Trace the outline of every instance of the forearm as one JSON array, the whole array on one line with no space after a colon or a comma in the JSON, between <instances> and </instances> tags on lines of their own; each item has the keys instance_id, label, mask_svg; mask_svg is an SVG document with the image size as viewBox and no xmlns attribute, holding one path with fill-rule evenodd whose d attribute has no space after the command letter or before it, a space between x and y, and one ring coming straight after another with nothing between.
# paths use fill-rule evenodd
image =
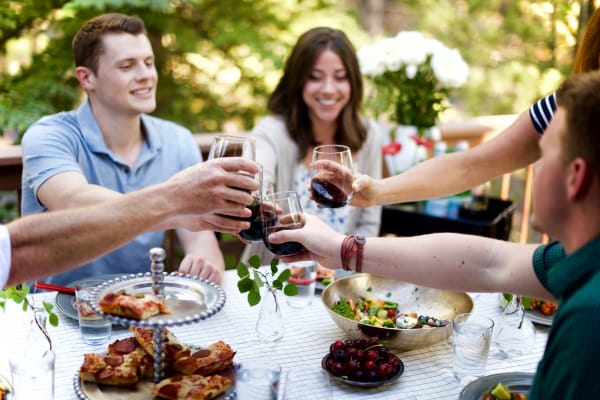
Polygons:
<instances>
[{"instance_id":1,"label":"forearm","mask_svg":"<svg viewBox=\"0 0 600 400\"><path fill-rule=\"evenodd\" d=\"M362 271L377 275L388 276L425 286L458 291L508 292L515 293L543 293L548 296L535 277L532 266L532 255L537 245L524 245L471 235L441 233L421 236L398 238L368 238L363 251ZM355 260L349 265L354 268Z\"/></svg>"},{"instance_id":2,"label":"forearm","mask_svg":"<svg viewBox=\"0 0 600 400\"><path fill-rule=\"evenodd\" d=\"M171 206L163 198L155 196L157 187L126 195L116 200L78 209L52 212L24 217L7 225L11 242L11 272L8 283L13 284L54 274L76 266L106 253L130 240L142 232L155 230L164 217L171 212Z\"/></svg>"}]
</instances>

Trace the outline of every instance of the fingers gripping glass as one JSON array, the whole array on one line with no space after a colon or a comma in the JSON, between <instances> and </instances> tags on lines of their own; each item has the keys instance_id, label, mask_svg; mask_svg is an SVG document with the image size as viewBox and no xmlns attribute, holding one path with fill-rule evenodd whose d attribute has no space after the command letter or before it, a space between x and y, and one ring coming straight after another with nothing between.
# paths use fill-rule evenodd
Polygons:
<instances>
[{"instance_id":1,"label":"fingers gripping glass","mask_svg":"<svg viewBox=\"0 0 600 400\"><path fill-rule=\"evenodd\" d=\"M261 209L263 216L264 243L268 250L276 256L287 256L296 254L304 250L304 246L298 242L272 243L268 241L268 236L272 233L283 230L303 228L305 222L299 200L296 192L290 191L288 192L278 192L268 196L264 200Z\"/></svg>"},{"instance_id":2,"label":"fingers gripping glass","mask_svg":"<svg viewBox=\"0 0 600 400\"><path fill-rule=\"evenodd\" d=\"M348 204L352 198L353 168L352 156L349 147L341 145L324 145L316 147L313 151L311 174L311 183L310 185L313 199L320 205L327 208L337 208L342 207Z\"/></svg>"}]
</instances>

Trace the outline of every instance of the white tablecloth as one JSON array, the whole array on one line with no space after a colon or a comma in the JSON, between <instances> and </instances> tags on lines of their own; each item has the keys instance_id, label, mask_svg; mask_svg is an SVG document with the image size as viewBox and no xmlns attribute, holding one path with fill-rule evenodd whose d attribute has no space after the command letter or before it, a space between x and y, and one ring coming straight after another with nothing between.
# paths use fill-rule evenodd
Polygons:
<instances>
[{"instance_id":1,"label":"white tablecloth","mask_svg":"<svg viewBox=\"0 0 600 400\"><path fill-rule=\"evenodd\" d=\"M270 359L280 364L284 371L297 370L305 383L300 386L305 399L326 399L320 363L322 358L328 351L330 343L346 336L330 318L317 296L310 308L300 310L288 307L282 300L285 323L285 334L281 341L268 345L259 343L254 330L260 305L253 307L248 306L245 296L240 295L236 286L238 278L234 271L226 271L223 286L227 294L226 304L222 310L211 318L192 325L171 328L183 342L198 345L208 345L218 340L223 340L236 350L236 362L253 359ZM404 363L405 370L402 376L393 383L373 389L353 388L337 382L332 383L332 398L355 399L398 399L402 398L439 399L445 398L456 399L462 387L452 376L452 352L450 343L442 342L428 348L396 353ZM66 400L77 399L73 386L73 378L83 359L83 354L99 350L83 344L79 338L78 322L60 314L59 327L49 327L56 353L55 399ZM23 312L20 307L9 301L4 313L0 312L0 374L10 379L8 360L9 351L23 347L31 314ZM505 360L490 357L487 367L487 374L515 371L534 372L544 349L549 328L536 324L537 333L535 346L530 354ZM498 318L501 313L497 294L472 294L475 301L474 312ZM42 301L54 302L56 292L46 292L34 295L36 304ZM113 329L112 340L130 335L125 328Z\"/></svg>"}]
</instances>

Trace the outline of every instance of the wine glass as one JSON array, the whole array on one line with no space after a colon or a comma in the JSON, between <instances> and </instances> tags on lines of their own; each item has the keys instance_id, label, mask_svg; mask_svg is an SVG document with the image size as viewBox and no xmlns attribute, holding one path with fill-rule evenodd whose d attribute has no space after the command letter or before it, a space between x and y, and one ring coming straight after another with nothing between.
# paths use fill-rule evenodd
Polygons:
<instances>
[{"instance_id":1,"label":"wine glass","mask_svg":"<svg viewBox=\"0 0 600 400\"><path fill-rule=\"evenodd\" d=\"M213 140L208 156L209 161L215 158L228 157L242 157L250 160L255 161L256 157L256 144L253 138L231 135L216 135Z\"/></svg>"},{"instance_id":2,"label":"wine glass","mask_svg":"<svg viewBox=\"0 0 600 400\"><path fill-rule=\"evenodd\" d=\"M282 230L303 228L305 222L297 193L293 191L286 191L284 192L277 192L267 196L263 201L261 211L263 218L263 226L264 234L263 241L267 249L276 256L288 256L296 254L303 250L304 246L298 242L272 243L268 241L268 236L272 233Z\"/></svg>"},{"instance_id":3,"label":"wine glass","mask_svg":"<svg viewBox=\"0 0 600 400\"><path fill-rule=\"evenodd\" d=\"M351 152L348 146L340 145L323 145L315 147L313 151L311 174L312 177L310 185L313 199L321 206L327 208L337 208L345 206L350 202L353 192L352 188L353 178L353 165Z\"/></svg>"},{"instance_id":4,"label":"wine glass","mask_svg":"<svg viewBox=\"0 0 600 400\"><path fill-rule=\"evenodd\" d=\"M247 207L252 211L251 217L237 217L236 219L250 222L250 228L239 232L239 236L243 239L249 242L262 242L264 234L263 229L264 223L264 217L261 211L264 193L263 192L263 178L262 176L263 172L262 165L259 164L259 172L254 177L259 183L259 188L255 191L251 193L253 197L253 203Z\"/></svg>"}]
</instances>

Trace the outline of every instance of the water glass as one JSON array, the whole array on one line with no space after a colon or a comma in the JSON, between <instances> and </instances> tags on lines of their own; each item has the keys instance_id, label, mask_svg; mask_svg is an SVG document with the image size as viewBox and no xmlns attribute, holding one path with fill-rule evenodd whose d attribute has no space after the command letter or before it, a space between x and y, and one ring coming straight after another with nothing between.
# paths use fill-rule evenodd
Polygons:
<instances>
[{"instance_id":1,"label":"water glass","mask_svg":"<svg viewBox=\"0 0 600 400\"><path fill-rule=\"evenodd\" d=\"M312 260L305 261L299 261L283 265L291 271L291 276L289 279L289 283L295 284L298 289L297 295L287 297L287 302L291 307L298 308L303 308L309 306L312 302L315 294L316 286L317 262Z\"/></svg>"},{"instance_id":2,"label":"water glass","mask_svg":"<svg viewBox=\"0 0 600 400\"><path fill-rule=\"evenodd\" d=\"M245 361L236 367L236 373L235 388L237 400L275 400L278 394L281 371L279 364L263 360L255 360L253 361Z\"/></svg>"},{"instance_id":3,"label":"water glass","mask_svg":"<svg viewBox=\"0 0 600 400\"><path fill-rule=\"evenodd\" d=\"M254 139L247 137L228 135L216 135L213 140L208 156L208 160L224 157L241 157L250 160L255 161L256 157L256 145Z\"/></svg>"},{"instance_id":4,"label":"water glass","mask_svg":"<svg viewBox=\"0 0 600 400\"><path fill-rule=\"evenodd\" d=\"M107 343L110 339L112 326L110 321L103 318L94 311L92 304L95 300L95 287L82 284L75 289L78 314L78 318L81 337L82 341L86 344L94 346L99 346Z\"/></svg>"},{"instance_id":5,"label":"water glass","mask_svg":"<svg viewBox=\"0 0 600 400\"><path fill-rule=\"evenodd\" d=\"M464 384L484 375L494 328L494 322L491 318L467 313L457 315L453 321L453 373L455 378L459 381Z\"/></svg>"},{"instance_id":6,"label":"water glass","mask_svg":"<svg viewBox=\"0 0 600 400\"><path fill-rule=\"evenodd\" d=\"M311 171L311 181L310 186L313 199L321 206L327 208L337 208L342 207L350 202L353 192L352 186L353 180L353 165L351 152L349 147L341 145L323 145L315 147L313 151Z\"/></svg>"},{"instance_id":7,"label":"water glass","mask_svg":"<svg viewBox=\"0 0 600 400\"><path fill-rule=\"evenodd\" d=\"M272 233L282 230L295 229L301 229L304 225L304 218L297 193L293 191L277 192L265 197L261 209L263 216L263 221L264 236L263 241L267 249L275 256L288 256L296 254L304 250L304 246L298 242L272 243L268 241L268 236Z\"/></svg>"}]
</instances>

